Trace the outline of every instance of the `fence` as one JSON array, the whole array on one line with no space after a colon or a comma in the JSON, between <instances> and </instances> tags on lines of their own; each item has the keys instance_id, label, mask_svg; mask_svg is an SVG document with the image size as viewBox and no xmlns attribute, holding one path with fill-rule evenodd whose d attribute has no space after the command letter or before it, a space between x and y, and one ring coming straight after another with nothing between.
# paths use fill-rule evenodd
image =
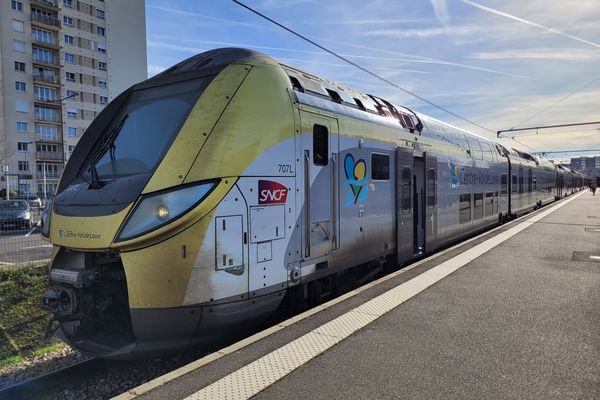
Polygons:
<instances>
[{"instance_id":1,"label":"fence","mask_svg":"<svg viewBox=\"0 0 600 400\"><path fill-rule=\"evenodd\" d=\"M0 170L0 269L45 263L49 260L52 250L52 245L41 238L40 231L41 226L40 221L44 205L51 196L57 184L62 165L36 162L31 163L26 160L26 152L24 152L24 160L14 164L2 163Z\"/></svg>"}]
</instances>

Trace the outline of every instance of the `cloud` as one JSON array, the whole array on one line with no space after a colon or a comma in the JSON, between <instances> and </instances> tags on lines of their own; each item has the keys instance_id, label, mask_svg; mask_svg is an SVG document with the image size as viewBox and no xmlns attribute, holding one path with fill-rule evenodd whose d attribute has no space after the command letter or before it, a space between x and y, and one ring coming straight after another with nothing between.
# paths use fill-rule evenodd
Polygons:
<instances>
[{"instance_id":1,"label":"cloud","mask_svg":"<svg viewBox=\"0 0 600 400\"><path fill-rule=\"evenodd\" d=\"M462 26L460 27L425 28L421 29L383 29L367 31L363 34L367 36L383 36L397 38L413 38L426 39L434 36L449 35L472 35L481 31L482 28L470 26Z\"/></svg>"},{"instance_id":2,"label":"cloud","mask_svg":"<svg viewBox=\"0 0 600 400\"><path fill-rule=\"evenodd\" d=\"M600 52L596 50L565 48L532 48L530 49L519 49L491 52L480 52L474 53L468 57L470 58L484 60L499 60L522 59L536 59L553 60L576 61L593 61L600 60Z\"/></svg>"},{"instance_id":3,"label":"cloud","mask_svg":"<svg viewBox=\"0 0 600 400\"><path fill-rule=\"evenodd\" d=\"M168 68L163 66L157 65L148 65L147 68L148 72L148 76L151 77L160 73L167 69Z\"/></svg>"},{"instance_id":4,"label":"cloud","mask_svg":"<svg viewBox=\"0 0 600 400\"><path fill-rule=\"evenodd\" d=\"M468 0L462 0L462 2L473 6L487 12L513 20L519 22L541 29L547 32L552 33L575 40L584 43L588 44L595 47L600 48L600 44L586 40L577 36L572 35L561 31L554 28L548 27L510 14L488 7L479 4Z\"/></svg>"},{"instance_id":5,"label":"cloud","mask_svg":"<svg viewBox=\"0 0 600 400\"><path fill-rule=\"evenodd\" d=\"M430 0L431 3L434 10L435 15L442 25L446 26L446 27L450 25L448 9L446 0Z\"/></svg>"}]
</instances>

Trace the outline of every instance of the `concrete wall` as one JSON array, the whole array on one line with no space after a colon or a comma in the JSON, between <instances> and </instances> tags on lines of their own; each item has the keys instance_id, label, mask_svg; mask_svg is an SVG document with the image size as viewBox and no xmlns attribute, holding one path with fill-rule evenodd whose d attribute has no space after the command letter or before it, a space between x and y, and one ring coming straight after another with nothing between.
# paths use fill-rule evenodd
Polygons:
<instances>
[{"instance_id":1,"label":"concrete wall","mask_svg":"<svg viewBox=\"0 0 600 400\"><path fill-rule=\"evenodd\" d=\"M146 37L145 0L106 0L106 29L108 64L109 79L108 83L109 95L109 102L130 86L147 78L147 58Z\"/></svg>"}]
</instances>

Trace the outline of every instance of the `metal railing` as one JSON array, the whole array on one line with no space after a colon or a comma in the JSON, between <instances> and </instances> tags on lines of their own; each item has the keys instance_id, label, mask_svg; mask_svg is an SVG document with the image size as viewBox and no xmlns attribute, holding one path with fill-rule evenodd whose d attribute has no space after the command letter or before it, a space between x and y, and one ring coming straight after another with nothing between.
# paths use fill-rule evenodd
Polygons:
<instances>
[{"instance_id":1,"label":"metal railing","mask_svg":"<svg viewBox=\"0 0 600 400\"><path fill-rule=\"evenodd\" d=\"M64 156L62 152L36 151L36 159L39 160L49 160L53 161L62 160Z\"/></svg>"},{"instance_id":2,"label":"metal railing","mask_svg":"<svg viewBox=\"0 0 600 400\"><path fill-rule=\"evenodd\" d=\"M31 21L40 23L51 26L60 27L61 25L59 20L53 17L44 15L37 13L31 13Z\"/></svg>"},{"instance_id":3,"label":"metal railing","mask_svg":"<svg viewBox=\"0 0 600 400\"><path fill-rule=\"evenodd\" d=\"M60 84L60 80L59 77L53 76L48 76L44 75L34 74L33 77L33 81L35 82L39 82L53 84Z\"/></svg>"}]
</instances>

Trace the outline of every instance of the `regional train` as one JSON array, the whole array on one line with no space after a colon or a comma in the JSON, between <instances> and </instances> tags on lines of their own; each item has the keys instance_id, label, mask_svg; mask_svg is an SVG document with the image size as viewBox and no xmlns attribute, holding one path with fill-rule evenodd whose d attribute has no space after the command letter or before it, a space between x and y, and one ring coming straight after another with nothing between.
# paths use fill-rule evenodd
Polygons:
<instances>
[{"instance_id":1,"label":"regional train","mask_svg":"<svg viewBox=\"0 0 600 400\"><path fill-rule=\"evenodd\" d=\"M194 346L206 346L231 334L247 331L288 303L315 303L346 287L370 279L388 266L402 265L460 239L565 196L583 186L581 174L467 132L387 100L355 90L249 50L229 48L204 52L128 89L111 102L90 125L68 161L41 232L53 245L49 287L41 302L52 314L59 336L77 350L100 357L120 359L153 356Z\"/></svg>"}]
</instances>

